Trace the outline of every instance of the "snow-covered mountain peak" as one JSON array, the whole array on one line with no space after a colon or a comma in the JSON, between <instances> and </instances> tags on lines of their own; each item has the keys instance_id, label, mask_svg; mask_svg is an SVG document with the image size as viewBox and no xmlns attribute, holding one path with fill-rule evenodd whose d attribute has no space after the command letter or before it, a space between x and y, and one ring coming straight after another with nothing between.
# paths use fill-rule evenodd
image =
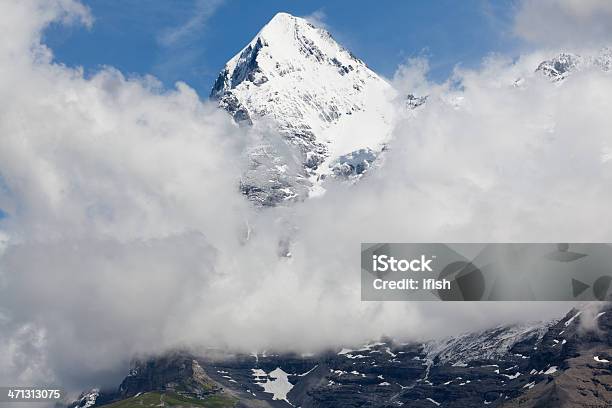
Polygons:
<instances>
[{"instance_id":1,"label":"snow-covered mountain peak","mask_svg":"<svg viewBox=\"0 0 612 408\"><path fill-rule=\"evenodd\" d=\"M390 135L393 112L391 101L394 95L390 85L334 40L326 30L316 27L305 19L279 12L237 55L230 59L220 74L211 92L211 97L219 101L219 105L233 115L237 122L267 129L271 123L283 143L287 143L297 151L297 166L286 165L292 158L283 156L275 141L253 152L251 171L243 178L243 191L255 201L265 205L273 205L289 199L306 196L319 188L327 175L358 176L365 171L384 146ZM343 163L341 157L350 157L353 161L356 156L369 158L363 163ZM369 153L355 155L354 151Z\"/></svg>"},{"instance_id":2,"label":"snow-covered mountain peak","mask_svg":"<svg viewBox=\"0 0 612 408\"><path fill-rule=\"evenodd\" d=\"M320 62L324 61L326 56L335 56L345 59L349 54L332 39L329 33L323 29L316 27L303 18L296 17L286 13L278 13L266 24L249 44L242 51L259 47L266 48L264 52L272 61L264 59L258 61L260 66L270 71L274 71L276 63L293 63L303 58L311 58ZM240 60L241 52L229 61L228 68L232 69Z\"/></svg>"},{"instance_id":3,"label":"snow-covered mountain peak","mask_svg":"<svg viewBox=\"0 0 612 408\"><path fill-rule=\"evenodd\" d=\"M230 59L219 76L211 93L212 96L221 96L224 90L238 88L245 80L259 86L270 80L288 76L297 79L305 79L309 74L322 73L331 68L334 74L342 76L355 71L353 75L362 79L371 78L384 83L380 77L366 67L364 63L338 44L326 30L316 27L303 18L296 17L286 13L277 13L240 52ZM318 68L312 72L307 72L307 68Z\"/></svg>"}]
</instances>

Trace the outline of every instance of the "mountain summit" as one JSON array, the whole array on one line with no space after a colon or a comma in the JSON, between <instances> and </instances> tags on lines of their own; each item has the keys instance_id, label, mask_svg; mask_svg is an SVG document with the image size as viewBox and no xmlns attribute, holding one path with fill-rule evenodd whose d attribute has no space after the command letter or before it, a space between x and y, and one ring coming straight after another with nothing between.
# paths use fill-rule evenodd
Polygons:
<instances>
[{"instance_id":1,"label":"mountain summit","mask_svg":"<svg viewBox=\"0 0 612 408\"><path fill-rule=\"evenodd\" d=\"M210 95L241 124L253 126L266 136L264 142L250 153L251 163L242 181L242 190L252 200L263 205L275 205L284 201L301 198L322 191L321 186L326 177L358 177L365 172L383 148L390 135L393 111L390 100L394 96L391 86L351 53L336 42L326 30L316 27L306 20L286 13L278 13L253 39L250 43L228 62L219 75Z\"/></svg>"}]
</instances>

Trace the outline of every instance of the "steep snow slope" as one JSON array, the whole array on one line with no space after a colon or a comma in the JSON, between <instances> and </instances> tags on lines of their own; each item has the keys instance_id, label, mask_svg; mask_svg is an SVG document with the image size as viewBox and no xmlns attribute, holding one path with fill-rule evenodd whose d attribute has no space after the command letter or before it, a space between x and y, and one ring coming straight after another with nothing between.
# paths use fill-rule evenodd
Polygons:
<instances>
[{"instance_id":1,"label":"steep snow slope","mask_svg":"<svg viewBox=\"0 0 612 408\"><path fill-rule=\"evenodd\" d=\"M509 326L502 326L481 332L469 333L454 337L429 342L424 347L429 359L436 359L441 363L460 365L478 359L498 359L506 355L513 346L527 339L534 338L541 339L550 326L553 322L538 322L540 323Z\"/></svg>"},{"instance_id":2,"label":"steep snow slope","mask_svg":"<svg viewBox=\"0 0 612 408\"><path fill-rule=\"evenodd\" d=\"M210 95L241 124L251 125L262 132L277 132L250 153L251 161L249 169L243 178L242 189L253 200L264 205L274 205L286 200L307 196L319 191L326 176L358 177L367 169L383 148L390 135L393 113L391 102L394 94L390 85L334 40L328 32L314 26L304 19L280 12L263 28L247 46L228 62L220 74Z\"/></svg>"}]
</instances>

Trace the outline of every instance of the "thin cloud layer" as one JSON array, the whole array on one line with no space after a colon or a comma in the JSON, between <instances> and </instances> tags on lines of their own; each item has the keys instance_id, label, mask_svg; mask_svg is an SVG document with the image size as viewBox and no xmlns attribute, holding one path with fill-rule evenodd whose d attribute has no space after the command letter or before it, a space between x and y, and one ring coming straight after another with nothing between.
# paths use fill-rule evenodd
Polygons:
<instances>
[{"instance_id":1,"label":"thin cloud layer","mask_svg":"<svg viewBox=\"0 0 612 408\"><path fill-rule=\"evenodd\" d=\"M191 17L182 24L176 27L170 28L164 31L159 35L158 40L161 45L165 47L174 47L178 45L183 45L181 42L193 40L196 35L203 30L207 22L217 9L223 2L223 0L197 0L194 5L194 9Z\"/></svg>"},{"instance_id":2,"label":"thin cloud layer","mask_svg":"<svg viewBox=\"0 0 612 408\"><path fill-rule=\"evenodd\" d=\"M548 318L567 311L569 304L475 304L360 302L358 243L382 241L610 241L610 164L612 88L609 74L593 69L582 70L558 85L533 72L544 56L534 53L513 61L491 57L478 71L458 71L446 84L427 83L427 63L421 62L399 69L394 84L402 93L429 95L426 105L415 111L407 111L403 100L396 101L401 117L383 164L354 185L330 184L326 195L286 208L256 210L239 194L237 186L245 161L242 154L261 138L233 125L227 116L202 100L183 83L167 92L152 78L127 79L110 67L91 77L51 61L51 52L40 43L41 29L56 19L91 20L81 4L68 0L2 2L0 13L14 16L0 44L0 101L0 208L8 215L0 221L0 384L60 384L71 390L102 384L115 384L126 362L137 353L158 353L174 347L220 348L243 351L282 350L314 351L388 336L419 340L510 322ZM278 257L280 242L290 242L292 258Z\"/></svg>"},{"instance_id":3,"label":"thin cloud layer","mask_svg":"<svg viewBox=\"0 0 612 408\"><path fill-rule=\"evenodd\" d=\"M527 41L538 46L562 47L583 47L587 46L596 47L609 45L612 40L612 26L610 22L612 18L612 3L606 0L524 0L519 3L519 9L516 16L514 30L517 35Z\"/></svg>"}]
</instances>

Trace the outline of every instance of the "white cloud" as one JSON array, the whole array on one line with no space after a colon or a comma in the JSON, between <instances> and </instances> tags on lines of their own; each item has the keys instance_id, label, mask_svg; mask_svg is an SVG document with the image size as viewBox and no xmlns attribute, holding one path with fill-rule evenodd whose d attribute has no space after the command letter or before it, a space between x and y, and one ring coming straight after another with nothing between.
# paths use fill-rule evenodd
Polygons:
<instances>
[{"instance_id":1,"label":"white cloud","mask_svg":"<svg viewBox=\"0 0 612 408\"><path fill-rule=\"evenodd\" d=\"M322 9L318 9L310 14L302 17L312 24L317 27L325 29L329 29L325 21L327 17L325 11Z\"/></svg>"},{"instance_id":2,"label":"white cloud","mask_svg":"<svg viewBox=\"0 0 612 408\"><path fill-rule=\"evenodd\" d=\"M519 8L515 18L515 33L520 37L533 44L555 47L581 47L590 46L597 47L610 44L612 40L612 3L607 0L524 0L519 3Z\"/></svg>"},{"instance_id":3,"label":"white cloud","mask_svg":"<svg viewBox=\"0 0 612 408\"><path fill-rule=\"evenodd\" d=\"M13 60L25 57L30 58L30 54L24 54L23 49L32 48L32 54L40 58L48 57L48 50L40 44L41 31L52 21L58 21L65 24L81 23L89 27L93 24L93 19L88 8L76 0L23 0L20 7L3 7L3 22L0 26L0 36L4 39L0 43L0 58ZM36 14L36 18L29 18L33 9Z\"/></svg>"},{"instance_id":4,"label":"white cloud","mask_svg":"<svg viewBox=\"0 0 612 408\"><path fill-rule=\"evenodd\" d=\"M119 350L137 340L135 321L148 321L160 345L164 323L155 328L154 321L169 321L180 297L197 299L203 288L180 273L200 277L202 268L215 269L210 257L215 253L205 242L223 242L225 254L240 243L238 237L251 210L237 190L244 136L223 113L200 101L197 93L182 83L174 90L161 92L154 78L126 79L111 67L86 80L81 71L50 63L50 53L39 41L41 31L53 18L65 20L82 16L78 2L2 2L0 14L11 17L12 33L0 39L0 63L2 67L0 115L0 206L8 217L1 219L2 255L0 262L0 346L5 363L0 366L0 382L45 383L54 377L36 366L44 365L63 378L75 375L71 365L93 368L95 360L103 371L105 358L95 350L107 350L116 364L127 356ZM181 272L166 268L181 256L187 263ZM91 341L98 335L109 340L99 344ZM35 264L25 264L27 258Z\"/></svg>"}]
</instances>

